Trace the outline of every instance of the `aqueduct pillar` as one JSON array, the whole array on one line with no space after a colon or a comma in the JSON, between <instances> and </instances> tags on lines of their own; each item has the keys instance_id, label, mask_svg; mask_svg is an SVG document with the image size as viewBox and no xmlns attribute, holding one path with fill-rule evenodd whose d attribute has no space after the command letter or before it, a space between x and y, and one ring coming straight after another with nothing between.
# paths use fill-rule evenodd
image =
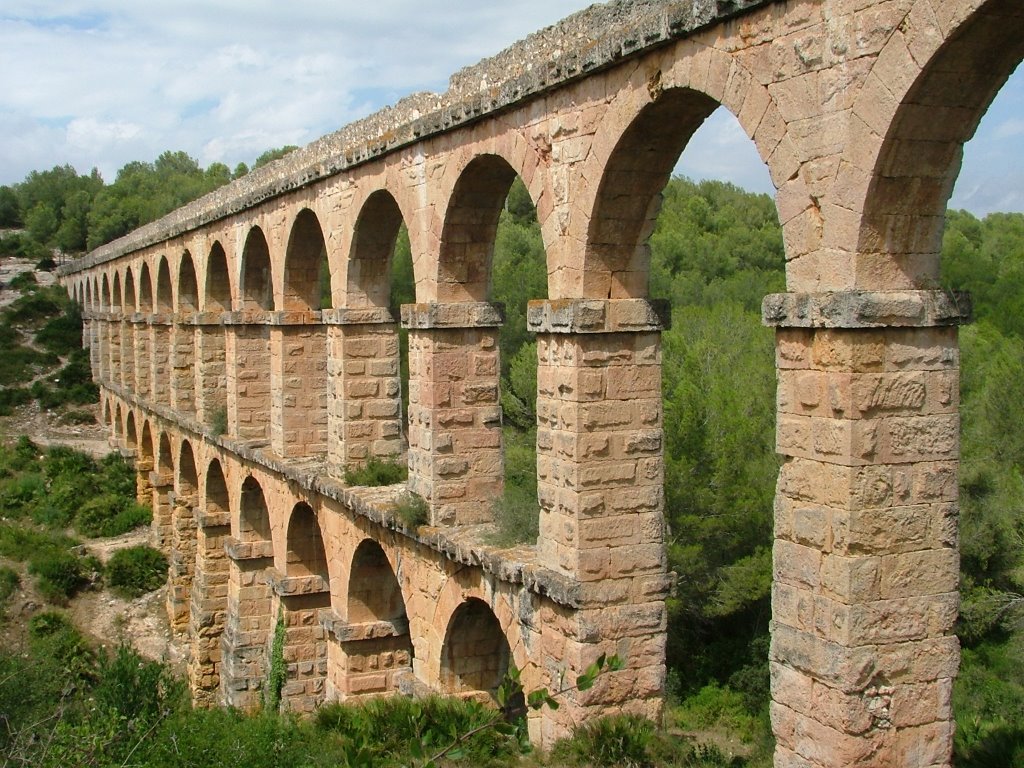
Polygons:
<instances>
[{"instance_id":1,"label":"aqueduct pillar","mask_svg":"<svg viewBox=\"0 0 1024 768\"><path fill-rule=\"evenodd\" d=\"M946 293L923 291L885 292L854 291L825 294L781 294L765 299L765 321L777 327L778 407L777 447L784 458L776 498L771 666L773 727L777 738L776 766L947 765L954 726L950 699L959 661L959 645L953 629L958 607L958 354L956 325L962 318L962 308Z\"/></svg>"}]
</instances>

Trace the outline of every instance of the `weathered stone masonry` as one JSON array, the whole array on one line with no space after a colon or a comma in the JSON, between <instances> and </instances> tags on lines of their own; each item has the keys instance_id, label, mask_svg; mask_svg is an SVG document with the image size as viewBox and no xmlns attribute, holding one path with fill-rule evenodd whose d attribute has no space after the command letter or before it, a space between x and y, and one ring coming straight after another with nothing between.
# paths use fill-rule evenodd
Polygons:
<instances>
[{"instance_id":1,"label":"weathered stone masonry","mask_svg":"<svg viewBox=\"0 0 1024 768\"><path fill-rule=\"evenodd\" d=\"M785 240L788 292L765 300L765 321L777 329L779 483L776 504L771 672L777 767L948 766L952 740L950 693L960 654L952 628L957 609L958 325L966 303L936 291L944 211L965 143L1024 51L1024 8L1015 0L695 0L594 6L453 77L446 94L419 94L307 147L89 255L61 272L69 291L85 307L85 334L113 441L136 454L140 497L155 504L155 538L171 555L169 609L174 625L191 638L190 678L197 700L252 706L261 698L275 626L283 622L286 706L305 711L325 700L430 688L480 696L515 662L527 686L552 685L609 651L624 656L628 667L530 722L533 736L546 743L591 714L624 710L657 716L664 684L666 567L663 540L660 334L663 310L648 299L648 247L661 189L694 130L720 105L734 114L769 168ZM538 335L538 479L542 534L536 546L499 551L478 542L503 478L496 331L503 314L489 302L490 258L501 203L518 175L536 205L548 261L548 298L531 305L528 324ZM372 456L406 457L410 488L427 499L431 525L409 531L390 511L404 489L345 489L341 471ZM408 419L400 411L397 322L387 308L391 251L404 222L413 252L417 304L401 308L412 358ZM327 259L330 302L318 296L319 263Z\"/></svg>"}]
</instances>

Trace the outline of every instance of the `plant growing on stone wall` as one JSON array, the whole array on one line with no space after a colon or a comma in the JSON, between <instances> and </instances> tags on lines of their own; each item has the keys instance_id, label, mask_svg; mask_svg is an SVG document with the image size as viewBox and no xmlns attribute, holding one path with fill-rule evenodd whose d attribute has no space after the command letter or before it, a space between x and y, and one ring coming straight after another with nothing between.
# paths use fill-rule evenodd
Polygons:
<instances>
[{"instance_id":1,"label":"plant growing on stone wall","mask_svg":"<svg viewBox=\"0 0 1024 768\"><path fill-rule=\"evenodd\" d=\"M384 458L370 457L364 466L345 470L344 477L346 484L350 486L376 487L390 485L405 481L408 474L407 465L391 458Z\"/></svg>"},{"instance_id":2,"label":"plant growing on stone wall","mask_svg":"<svg viewBox=\"0 0 1024 768\"><path fill-rule=\"evenodd\" d=\"M397 502L395 508L395 515L406 527L415 528L426 524L429 520L429 506L424 498L412 491L408 491Z\"/></svg>"},{"instance_id":3,"label":"plant growing on stone wall","mask_svg":"<svg viewBox=\"0 0 1024 768\"><path fill-rule=\"evenodd\" d=\"M270 651L268 677L263 700L264 709L271 712L276 712L280 706L283 687L286 680L287 670L284 658L285 626L283 615L279 607L279 609Z\"/></svg>"},{"instance_id":4,"label":"plant growing on stone wall","mask_svg":"<svg viewBox=\"0 0 1024 768\"><path fill-rule=\"evenodd\" d=\"M225 405L214 409L210 415L208 425L214 436L219 436L224 435L227 431L227 409Z\"/></svg>"}]
</instances>

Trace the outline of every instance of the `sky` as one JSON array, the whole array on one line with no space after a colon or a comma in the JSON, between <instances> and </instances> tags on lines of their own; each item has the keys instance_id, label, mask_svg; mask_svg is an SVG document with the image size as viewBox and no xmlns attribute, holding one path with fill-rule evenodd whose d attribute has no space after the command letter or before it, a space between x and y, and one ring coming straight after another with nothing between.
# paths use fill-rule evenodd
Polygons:
<instances>
[{"instance_id":1,"label":"sky","mask_svg":"<svg viewBox=\"0 0 1024 768\"><path fill-rule=\"evenodd\" d=\"M184 150L203 165L250 163L266 149L292 144L303 145L416 91L446 91L449 75L590 4L583 0L517 0L507 3L483 3L478 0L375 0L371 2L304 0L50 0L3 0L0 10L0 184L18 183L30 172L70 163L82 174L96 166L109 183L129 160L153 161L164 150ZM1024 211L1024 75L1021 71L1003 89L965 153L964 167L950 204L983 215L995 210ZM693 138L676 170L692 178L720 178L754 191L772 192L769 178L752 145L732 116L720 109Z\"/></svg>"}]
</instances>

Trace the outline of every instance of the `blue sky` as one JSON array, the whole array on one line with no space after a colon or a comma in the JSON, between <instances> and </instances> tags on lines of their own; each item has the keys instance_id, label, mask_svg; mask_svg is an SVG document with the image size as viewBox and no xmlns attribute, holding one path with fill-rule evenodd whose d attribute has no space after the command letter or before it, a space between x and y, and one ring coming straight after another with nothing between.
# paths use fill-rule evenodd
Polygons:
<instances>
[{"instance_id":1,"label":"blue sky","mask_svg":"<svg viewBox=\"0 0 1024 768\"><path fill-rule=\"evenodd\" d=\"M108 182L128 160L152 160L164 150L185 150L202 164L250 162L264 150L286 144L305 144L416 90L444 91L450 74L587 5L582 0L521 0L505 4L445 0L380 0L364 4L261 0L48 0L43 11L38 0L2 0L0 20L0 184L17 183L29 172L68 162L84 173L97 166ZM950 204L982 215L994 210L1024 211L1024 74L1017 74L1003 90L965 152L964 168ZM751 144L732 117L720 109L695 136L676 169L694 178L722 178L756 191L771 191L768 177Z\"/></svg>"}]
</instances>

